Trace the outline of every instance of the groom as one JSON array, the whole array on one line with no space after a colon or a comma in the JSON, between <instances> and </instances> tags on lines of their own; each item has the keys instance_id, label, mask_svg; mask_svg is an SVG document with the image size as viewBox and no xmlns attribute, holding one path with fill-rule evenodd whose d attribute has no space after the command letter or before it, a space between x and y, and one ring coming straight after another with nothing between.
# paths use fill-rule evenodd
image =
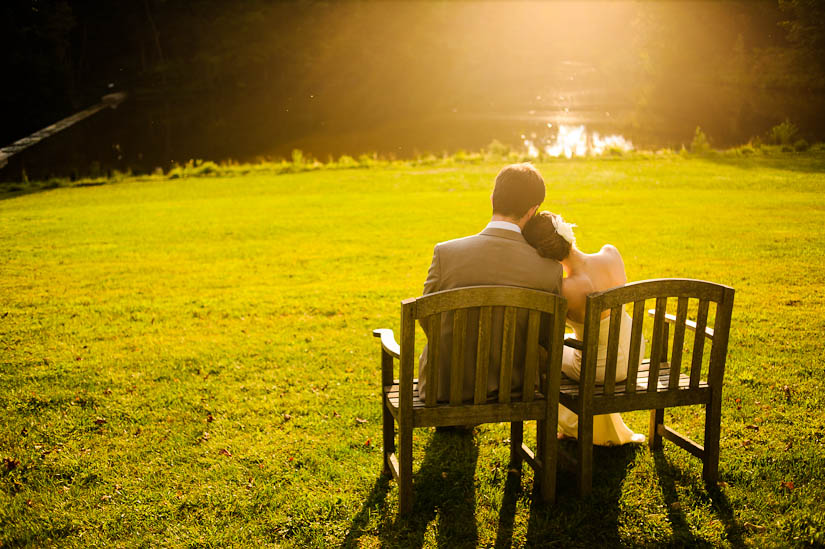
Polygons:
<instances>
[{"instance_id":1,"label":"groom","mask_svg":"<svg viewBox=\"0 0 825 549\"><path fill-rule=\"evenodd\" d=\"M496 176L492 199L492 219L481 233L437 244L424 286L424 294L457 288L480 285L509 285L561 294L562 267L560 263L540 256L525 240L521 232L528 220L534 215L545 196L544 179L529 162L505 166ZM424 400L434 366L438 379L438 401L449 401L449 363L451 355L452 317L444 314L441 325L439 357L441 364L435 365L427 364L427 348L423 351L419 363L419 397ZM475 351L478 336L471 331L467 334L462 394L465 401L473 399ZM494 342L487 384L488 395L495 394L498 388L500 346ZM519 316L516 344L517 351L524 348L523 335L527 321ZM517 362L514 364L513 387L521 387L523 366ZM477 321L478 311L468 313L468 326ZM493 318L494 325L501 322L500 314Z\"/></svg>"}]
</instances>

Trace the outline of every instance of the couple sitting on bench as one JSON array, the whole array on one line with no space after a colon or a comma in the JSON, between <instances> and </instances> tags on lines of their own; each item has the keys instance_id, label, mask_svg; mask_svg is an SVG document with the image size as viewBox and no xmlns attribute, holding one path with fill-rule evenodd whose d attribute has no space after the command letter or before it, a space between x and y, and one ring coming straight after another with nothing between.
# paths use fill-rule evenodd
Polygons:
<instances>
[{"instance_id":1,"label":"couple sitting on bench","mask_svg":"<svg viewBox=\"0 0 825 549\"><path fill-rule=\"evenodd\" d=\"M547 211L537 212L545 197L545 183L539 172L528 163L505 166L497 176L491 199L493 211L492 220L480 234L436 244L423 294L471 286L492 285L514 286L545 291L565 297L568 305L567 322L573 329L578 339L582 339L586 295L626 284L627 280L621 255L614 246L606 244L596 253L583 253L576 247L572 224L565 222L560 215ZM439 338L441 365L428 364L426 348L420 358L418 391L420 399L425 400L431 376L437 375L438 401L449 401L449 366L453 326L444 315ZM632 433L617 413L594 416L593 444L616 445L645 441L644 435ZM624 380L630 355L631 317L623 311L615 379ZM610 315L606 311L600 332L596 377L597 382L604 380ZM561 371L570 378L578 381L581 368L581 351L565 346ZM577 419L575 413L559 405L559 436L577 437ZM474 356L466 352L462 392L464 400L472 400L474 388ZM487 385L489 395L498 390L499 374L496 357L492 356ZM513 387L522 387L520 365L513 364ZM523 347L523 329L516 332L516 348ZM636 357L645 356L642 348ZM499 347L494 344L493 354Z\"/></svg>"}]
</instances>

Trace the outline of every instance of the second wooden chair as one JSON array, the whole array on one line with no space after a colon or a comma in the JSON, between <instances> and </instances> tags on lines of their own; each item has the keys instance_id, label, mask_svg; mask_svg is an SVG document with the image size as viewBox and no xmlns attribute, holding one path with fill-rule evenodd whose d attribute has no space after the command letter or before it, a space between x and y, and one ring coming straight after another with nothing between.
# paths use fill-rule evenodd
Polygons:
<instances>
[{"instance_id":1,"label":"second wooden chair","mask_svg":"<svg viewBox=\"0 0 825 549\"><path fill-rule=\"evenodd\" d=\"M555 495L558 403L563 334L567 307L565 300L560 296L530 289L501 286L479 286L439 292L403 301L401 307L401 342L400 347L389 329L374 330L374 335L381 338L384 471L393 475L399 484L399 513L408 512L412 508L413 429L417 427L462 425L501 422L511 422L511 466L519 466L524 459L535 469L542 499L553 502ZM449 381L447 401L438 401L438 375L432 375L425 399L419 397L418 381L415 377L415 321L420 321L429 335L427 354L429 367L448 366L450 372L441 378ZM523 424L525 420L537 420L537 450L534 454L523 442ZM467 363L474 364L472 397L466 400L464 392ZM438 344L444 325L452 326L451 344L446 346ZM499 372L496 392L489 392L490 372ZM394 359L400 360L399 377L395 379L393 369ZM445 347L451 349L449 360L441 360L440 354ZM525 380L522 387L514 387L513 379ZM396 452L395 423L398 427L398 447ZM540 380L539 388L535 389L536 380Z\"/></svg>"}]
</instances>

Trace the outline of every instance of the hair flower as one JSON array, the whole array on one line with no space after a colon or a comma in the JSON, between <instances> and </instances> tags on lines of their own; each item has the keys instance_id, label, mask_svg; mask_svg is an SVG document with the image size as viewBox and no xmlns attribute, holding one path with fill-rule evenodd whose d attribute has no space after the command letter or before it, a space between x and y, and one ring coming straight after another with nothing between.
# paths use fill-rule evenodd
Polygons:
<instances>
[{"instance_id":1,"label":"hair flower","mask_svg":"<svg viewBox=\"0 0 825 549\"><path fill-rule=\"evenodd\" d=\"M553 225L558 235L572 245L575 243L575 238L573 229L576 225L564 221L561 215L558 214L552 217Z\"/></svg>"}]
</instances>

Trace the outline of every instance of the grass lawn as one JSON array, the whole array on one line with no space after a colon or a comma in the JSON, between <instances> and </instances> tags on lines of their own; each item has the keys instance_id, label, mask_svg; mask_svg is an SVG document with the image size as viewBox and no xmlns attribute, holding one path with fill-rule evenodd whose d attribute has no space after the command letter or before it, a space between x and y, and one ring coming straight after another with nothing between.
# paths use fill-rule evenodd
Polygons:
<instances>
[{"instance_id":1,"label":"grass lawn","mask_svg":"<svg viewBox=\"0 0 825 549\"><path fill-rule=\"evenodd\" d=\"M420 294L435 242L478 232L488 220L490 186L500 164L397 165L288 174L128 179L104 185L0 194L0 534L0 546L426 546L781 546L825 543L825 421L822 359L825 340L825 156L810 153L772 158L634 158L558 161L538 165L549 185L545 207L576 223L579 248L592 252L608 241L622 250L630 280L673 276L709 279L737 289L724 395L720 486L707 490L701 481L701 463L672 445L652 455L644 445L597 449L593 496L578 499L571 471L559 471L559 504L545 507L533 497L533 474L527 466L520 480L507 476L507 426L482 425L471 438L416 430L415 507L413 515L397 517L397 486L380 477L379 347L370 330L379 327L398 329L401 299ZM670 415L670 423L701 442L701 409L685 408ZM646 412L625 416L632 429L647 433Z\"/></svg>"}]
</instances>

